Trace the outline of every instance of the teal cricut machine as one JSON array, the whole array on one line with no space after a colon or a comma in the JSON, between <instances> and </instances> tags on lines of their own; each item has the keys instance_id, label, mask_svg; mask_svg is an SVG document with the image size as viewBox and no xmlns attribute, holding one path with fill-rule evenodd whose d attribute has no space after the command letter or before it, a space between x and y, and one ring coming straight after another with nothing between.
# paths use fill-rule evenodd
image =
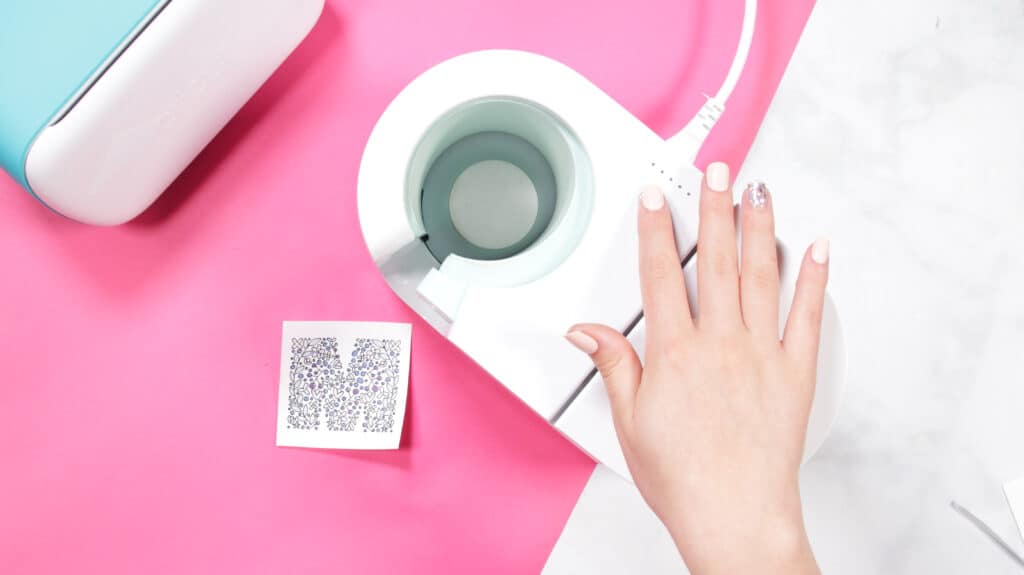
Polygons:
<instances>
[{"instance_id":1,"label":"teal cricut machine","mask_svg":"<svg viewBox=\"0 0 1024 575\"><path fill-rule=\"evenodd\" d=\"M0 167L45 206L70 218L91 224L112 225L130 220L151 204L308 34L323 8L323 0L5 0L0 6Z\"/></svg>"}]
</instances>

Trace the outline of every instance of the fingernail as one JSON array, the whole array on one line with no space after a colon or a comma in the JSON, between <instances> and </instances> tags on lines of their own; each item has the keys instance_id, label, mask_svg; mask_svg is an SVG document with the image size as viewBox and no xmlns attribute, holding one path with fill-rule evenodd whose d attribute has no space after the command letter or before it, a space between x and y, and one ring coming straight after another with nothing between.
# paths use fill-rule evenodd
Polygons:
<instances>
[{"instance_id":1,"label":"fingernail","mask_svg":"<svg viewBox=\"0 0 1024 575\"><path fill-rule=\"evenodd\" d=\"M581 351L589 355L596 353L598 349L598 343L595 339L580 331L574 330L566 334L565 337L568 341Z\"/></svg>"},{"instance_id":2,"label":"fingernail","mask_svg":"<svg viewBox=\"0 0 1024 575\"><path fill-rule=\"evenodd\" d=\"M658 187L653 185L643 188L640 195L642 204L647 210L654 211L660 210L664 206L665 200L663 191Z\"/></svg>"},{"instance_id":3,"label":"fingernail","mask_svg":"<svg viewBox=\"0 0 1024 575\"><path fill-rule=\"evenodd\" d=\"M763 208L767 203L769 196L769 190L766 184L760 181L755 181L747 184L745 191L747 197L750 205L754 208Z\"/></svg>"},{"instance_id":4,"label":"fingernail","mask_svg":"<svg viewBox=\"0 0 1024 575\"><path fill-rule=\"evenodd\" d=\"M719 192L724 192L729 189L730 179L730 173L728 165L722 162L714 162L708 166L706 174L707 185L712 191Z\"/></svg>"},{"instance_id":5,"label":"fingernail","mask_svg":"<svg viewBox=\"0 0 1024 575\"><path fill-rule=\"evenodd\" d=\"M811 251L811 257L813 261L819 264L826 264L829 260L830 241L822 236L814 241Z\"/></svg>"}]
</instances>

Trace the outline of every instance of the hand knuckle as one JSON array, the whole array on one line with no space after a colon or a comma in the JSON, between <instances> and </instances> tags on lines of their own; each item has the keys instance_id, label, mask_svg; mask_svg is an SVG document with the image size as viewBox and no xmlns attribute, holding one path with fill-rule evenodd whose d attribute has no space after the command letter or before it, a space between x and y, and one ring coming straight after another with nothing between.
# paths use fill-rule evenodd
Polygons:
<instances>
[{"instance_id":1,"label":"hand knuckle","mask_svg":"<svg viewBox=\"0 0 1024 575\"><path fill-rule=\"evenodd\" d=\"M774 288L778 283L778 273L776 268L768 265L757 265L746 271L743 274L749 285L757 290L765 290Z\"/></svg>"},{"instance_id":2,"label":"hand knuckle","mask_svg":"<svg viewBox=\"0 0 1024 575\"><path fill-rule=\"evenodd\" d=\"M822 312L820 308L816 306L804 310L801 315L802 315L802 322L811 327L814 327L820 324L822 317Z\"/></svg>"},{"instance_id":3,"label":"hand knuckle","mask_svg":"<svg viewBox=\"0 0 1024 575\"><path fill-rule=\"evenodd\" d=\"M667 258L661 257L655 257L648 260L646 267L646 274L649 280L657 283L667 280L675 270L673 269L679 265Z\"/></svg>"},{"instance_id":4,"label":"hand knuckle","mask_svg":"<svg viewBox=\"0 0 1024 575\"><path fill-rule=\"evenodd\" d=\"M716 277L726 277L736 274L736 265L734 257L725 252L714 251L708 254L705 259L708 272Z\"/></svg>"},{"instance_id":5,"label":"hand knuckle","mask_svg":"<svg viewBox=\"0 0 1024 575\"><path fill-rule=\"evenodd\" d=\"M604 356L597 359L596 366L601 374L608 375L613 374L622 366L622 356L618 354L613 354Z\"/></svg>"}]
</instances>

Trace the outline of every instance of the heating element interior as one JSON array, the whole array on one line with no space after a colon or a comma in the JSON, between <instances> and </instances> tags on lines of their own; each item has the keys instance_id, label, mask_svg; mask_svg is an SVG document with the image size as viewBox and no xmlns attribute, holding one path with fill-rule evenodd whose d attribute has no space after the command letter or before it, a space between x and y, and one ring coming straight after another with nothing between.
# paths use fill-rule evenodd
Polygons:
<instances>
[{"instance_id":1,"label":"heating element interior","mask_svg":"<svg viewBox=\"0 0 1024 575\"><path fill-rule=\"evenodd\" d=\"M458 104L431 125L420 140L409 163L407 175L406 206L410 224L432 256L452 278L470 285L518 285L541 276L558 266L576 246L587 226L593 199L592 174L588 156L576 136L561 119L539 105L516 98L495 96Z\"/></svg>"}]
</instances>

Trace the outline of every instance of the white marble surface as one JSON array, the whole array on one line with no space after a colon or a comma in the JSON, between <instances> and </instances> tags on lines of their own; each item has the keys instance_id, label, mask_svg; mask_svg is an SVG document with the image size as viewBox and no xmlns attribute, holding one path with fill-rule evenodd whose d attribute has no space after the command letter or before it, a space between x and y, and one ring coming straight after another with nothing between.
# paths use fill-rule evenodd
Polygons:
<instances>
[{"instance_id":1,"label":"white marble surface","mask_svg":"<svg viewBox=\"0 0 1024 575\"><path fill-rule=\"evenodd\" d=\"M809 530L820 564L827 573L1022 573L1021 569L948 507L952 498L974 511L1017 549L1024 550L1001 490L1002 482L1024 475L1024 94L1024 3L1020 0L859 0L820 0L740 177L768 180L776 199L781 236L808 242L821 231L833 237L832 289L844 320L850 357L847 390L837 425L821 451L804 469L802 487ZM596 471L550 559L545 573L677 573L682 567L662 529L629 488L604 469Z\"/></svg>"}]
</instances>

